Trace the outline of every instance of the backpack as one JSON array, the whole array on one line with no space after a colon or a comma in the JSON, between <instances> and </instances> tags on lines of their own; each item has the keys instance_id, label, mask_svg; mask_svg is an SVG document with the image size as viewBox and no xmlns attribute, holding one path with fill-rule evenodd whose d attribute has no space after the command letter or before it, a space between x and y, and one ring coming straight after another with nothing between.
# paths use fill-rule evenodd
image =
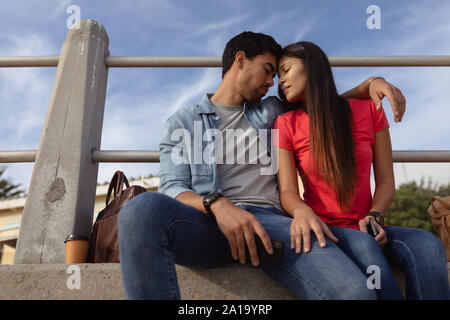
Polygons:
<instances>
[{"instance_id":1,"label":"backpack","mask_svg":"<svg viewBox=\"0 0 450 320\"><path fill-rule=\"evenodd\" d=\"M450 196L444 197L444 198L435 195L432 199L432 203L428 209L428 213L430 214L432 223L440 238L444 246L446 253L447 261L450 261Z\"/></svg>"},{"instance_id":2,"label":"backpack","mask_svg":"<svg viewBox=\"0 0 450 320\"><path fill-rule=\"evenodd\" d=\"M133 185L130 188L128 180L123 172L118 170L113 176L110 182L106 198L106 206L103 210L99 212L92 229L86 263L120 263L118 236L118 231L117 220L120 209L131 199L141 193L146 192L145 187ZM109 203L110 196L114 189L114 199ZM124 184L127 186L123 191Z\"/></svg>"}]
</instances>

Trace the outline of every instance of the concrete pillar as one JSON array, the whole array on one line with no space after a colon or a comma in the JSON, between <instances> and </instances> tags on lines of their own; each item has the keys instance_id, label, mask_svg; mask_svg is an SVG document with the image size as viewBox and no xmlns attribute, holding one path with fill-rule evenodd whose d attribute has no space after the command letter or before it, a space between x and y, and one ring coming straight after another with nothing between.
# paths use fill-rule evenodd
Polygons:
<instances>
[{"instance_id":1,"label":"concrete pillar","mask_svg":"<svg viewBox=\"0 0 450 320\"><path fill-rule=\"evenodd\" d=\"M79 29L71 29L62 47L53 87L38 150L22 219L14 261L17 264L65 263L65 237L69 234L89 235L92 225L98 169L98 163L93 163L91 157L92 151L100 149L106 91L107 75L105 59L109 54L108 45L109 41L104 27L92 20L82 20Z\"/></svg>"}]
</instances>

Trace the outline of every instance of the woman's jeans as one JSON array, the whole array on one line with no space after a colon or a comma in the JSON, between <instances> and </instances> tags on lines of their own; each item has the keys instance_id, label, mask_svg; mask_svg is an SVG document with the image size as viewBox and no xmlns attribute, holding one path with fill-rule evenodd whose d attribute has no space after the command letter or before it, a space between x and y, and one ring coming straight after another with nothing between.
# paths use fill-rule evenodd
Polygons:
<instances>
[{"instance_id":1,"label":"woman's jeans","mask_svg":"<svg viewBox=\"0 0 450 320\"><path fill-rule=\"evenodd\" d=\"M254 214L271 238L281 240L285 243L283 266L258 265L261 269L277 282L300 298L307 299L403 299L403 296L392 274L389 263L401 269L405 273L406 287L406 299L448 299L449 295L448 275L443 245L437 237L424 230L400 227L386 227L389 243L383 251L371 236L358 230L336 227L329 228L339 240L338 244L328 239L326 247L321 248L313 231L311 235L311 252L297 254L290 247L290 226L292 218L273 207L268 208L245 205L239 207ZM146 192L139 195L129 201L120 211L118 221L119 246L123 281L127 299L180 299L175 263L183 266L204 268L218 266L229 263L238 263L232 257L228 241L218 227L214 217L205 215L196 209L165 195L155 192Z\"/></svg>"}]
</instances>

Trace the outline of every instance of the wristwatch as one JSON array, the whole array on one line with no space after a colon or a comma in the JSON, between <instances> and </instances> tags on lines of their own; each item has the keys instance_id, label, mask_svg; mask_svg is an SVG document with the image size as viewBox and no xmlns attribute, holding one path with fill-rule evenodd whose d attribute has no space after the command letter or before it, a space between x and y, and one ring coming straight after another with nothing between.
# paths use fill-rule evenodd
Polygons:
<instances>
[{"instance_id":1,"label":"wristwatch","mask_svg":"<svg viewBox=\"0 0 450 320\"><path fill-rule=\"evenodd\" d=\"M214 192L206 195L203 199L203 204L207 212L207 215L213 215L213 212L212 212L210 207L212 203L222 196L219 192Z\"/></svg>"},{"instance_id":2,"label":"wristwatch","mask_svg":"<svg viewBox=\"0 0 450 320\"><path fill-rule=\"evenodd\" d=\"M376 222L383 228L384 228L384 216L379 212L375 211L371 211L367 216L372 216L374 217Z\"/></svg>"}]
</instances>

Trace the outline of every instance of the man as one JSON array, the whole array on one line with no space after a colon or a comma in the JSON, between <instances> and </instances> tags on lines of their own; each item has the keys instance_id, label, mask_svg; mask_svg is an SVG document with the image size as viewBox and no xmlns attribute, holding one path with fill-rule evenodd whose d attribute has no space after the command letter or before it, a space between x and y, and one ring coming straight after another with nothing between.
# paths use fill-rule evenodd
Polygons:
<instances>
[{"instance_id":1,"label":"man","mask_svg":"<svg viewBox=\"0 0 450 320\"><path fill-rule=\"evenodd\" d=\"M309 299L375 299L375 293L367 288L365 275L354 276L359 270L348 266L341 260L347 258L332 240L326 247L320 248L316 237L311 238L311 252L297 255L286 247L282 266L260 265L255 243L255 234L259 237L268 253L273 253L271 239L278 239L289 245L289 217L282 211L274 172L270 170L270 137L267 133L277 116L288 110L275 96L261 100L273 83L282 49L271 36L244 31L228 42L222 58L223 65L222 82L214 94L205 95L199 105L179 110L167 120L160 146L160 191L144 193L128 202L119 214L119 245L123 278L126 294L129 299L180 299L175 264L193 267L210 267L237 261L245 263L247 246L252 264L260 267L270 276L298 296ZM359 98L373 96L376 104L386 95L391 102L397 121L401 121L406 104L401 92L381 78L371 78L344 95ZM333 235L329 235L333 241L338 241Z\"/></svg>"}]
</instances>

